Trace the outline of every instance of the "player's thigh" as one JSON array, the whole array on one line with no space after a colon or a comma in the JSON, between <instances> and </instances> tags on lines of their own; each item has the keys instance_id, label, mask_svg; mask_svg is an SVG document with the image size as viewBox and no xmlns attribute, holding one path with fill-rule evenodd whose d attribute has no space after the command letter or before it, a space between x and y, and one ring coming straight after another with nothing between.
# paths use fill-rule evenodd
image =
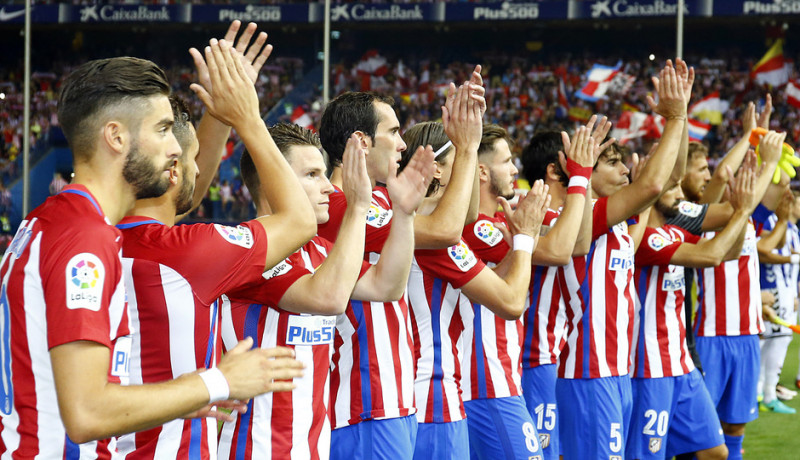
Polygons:
<instances>
[{"instance_id":1,"label":"player's thigh","mask_svg":"<svg viewBox=\"0 0 800 460\"><path fill-rule=\"evenodd\" d=\"M560 448L559 444L558 411L555 389L557 377L557 368L555 364L539 366L523 370L522 384L523 388L523 396L530 415L539 434L540 446L542 450L543 460L557 460Z\"/></svg>"},{"instance_id":2,"label":"player's thigh","mask_svg":"<svg viewBox=\"0 0 800 460\"><path fill-rule=\"evenodd\" d=\"M688 374L677 378L675 398L677 403L672 413L666 449L668 457L684 453L702 451L724 445L724 439L721 426L714 406L699 371L695 370Z\"/></svg>"},{"instance_id":3,"label":"player's thigh","mask_svg":"<svg viewBox=\"0 0 800 460\"><path fill-rule=\"evenodd\" d=\"M664 459L671 415L673 407L675 382L673 378L632 378L633 408L626 448L626 459Z\"/></svg>"},{"instance_id":4,"label":"player's thigh","mask_svg":"<svg viewBox=\"0 0 800 460\"><path fill-rule=\"evenodd\" d=\"M540 453L539 437L521 396L500 398L475 400L465 402L469 432L469 438L471 457L482 460L490 460L498 458L515 459L522 459L526 460Z\"/></svg>"}]
</instances>

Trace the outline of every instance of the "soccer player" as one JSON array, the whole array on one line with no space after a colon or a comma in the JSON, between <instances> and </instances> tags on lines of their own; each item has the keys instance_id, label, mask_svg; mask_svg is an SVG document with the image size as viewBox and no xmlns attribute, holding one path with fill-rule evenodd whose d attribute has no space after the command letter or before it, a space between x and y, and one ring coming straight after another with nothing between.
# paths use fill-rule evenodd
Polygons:
<instances>
[{"instance_id":1,"label":"soccer player","mask_svg":"<svg viewBox=\"0 0 800 460\"><path fill-rule=\"evenodd\" d=\"M507 201L501 200L509 219L509 227L514 237L515 249L496 273L476 257L464 241L445 249L416 251L409 281L408 293L416 348L417 372L415 390L419 428L414 459L463 459L470 455L467 421L462 398L462 381L469 376L460 370L466 361L462 356L463 344L471 344L472 327L474 314L472 302L484 305L504 319L514 321L522 314L526 290L530 279L530 258L548 202L546 187L539 180L528 195L520 201L515 214L511 212ZM420 145L430 145L438 150L436 180L420 210L421 214L432 211L450 183L453 151L441 123L425 122L410 128L404 135L412 152ZM537 433L528 415L527 420L512 419L508 413L491 412L497 407L484 407L489 413L477 422L484 428L523 434L522 445L524 452L518 450L473 452L477 455L532 456L540 454ZM497 423L508 424L495 429ZM522 414L527 415L523 405Z\"/></svg>"},{"instance_id":2,"label":"soccer player","mask_svg":"<svg viewBox=\"0 0 800 460\"><path fill-rule=\"evenodd\" d=\"M558 444L555 409L555 358L564 328L563 309L556 321L556 309L550 310L547 301L540 312L536 304L542 281L542 275L549 267L535 267L528 299L529 308L524 320L506 321L481 305L475 304L471 343L466 343L464 348L462 385L472 458L523 458L530 455L525 441L531 430L524 428L535 420L542 453L547 458L558 458ZM496 125L485 125L479 153L479 176L480 204L478 221L466 226L463 238L479 259L491 266L500 263L510 249L501 232L505 225L504 215L497 211L497 197L509 199L514 197L513 182L518 171L512 162L509 137L504 129ZM553 204L543 219L546 230L540 238L532 257L534 264L567 263L573 254L569 242L578 238L583 212L591 207L585 205L586 187L574 187L568 196L565 189L557 190L545 180L551 196L563 204L567 195L565 211L560 218L554 208L562 206ZM572 175L586 179L582 184L588 184L596 142L591 136L593 118L588 129L582 128L577 131L566 160ZM521 358L525 355L524 373L530 368L530 360L539 363L541 342L549 359L552 355L552 378L521 374ZM558 150L561 145L561 134L555 133L559 143L552 152L553 161L558 162ZM611 125L603 122L597 136L603 138ZM540 290L549 294L555 286L551 275L549 286ZM544 395L537 389L545 389L553 397L545 402ZM556 291L553 295L557 305L560 297ZM583 177L575 167L583 167ZM521 349L523 329L526 339ZM531 183L545 177L529 179ZM549 322L555 324L548 332ZM550 312L555 318L550 322ZM495 424L498 419L505 423Z\"/></svg>"},{"instance_id":3,"label":"soccer player","mask_svg":"<svg viewBox=\"0 0 800 460\"><path fill-rule=\"evenodd\" d=\"M760 283L762 291L768 291L775 299L770 312L765 305L768 314L764 317L770 321L773 316L793 324L796 318L795 303L797 296L797 281L792 276L800 260L800 255L792 255L799 249L792 238L793 232L789 231L789 221L794 201L794 197L788 187L788 176L782 172L782 178L786 180L779 184L771 184L764 198L753 214L753 219L762 229L758 247L761 274ZM767 410L778 413L793 414L797 411L778 400L776 389L792 334L790 329L775 323L766 324L760 343L761 351L761 361L758 385L758 393L763 396L760 406L761 410ZM761 243L767 239L774 239L778 244L769 244L763 248ZM770 204L777 209L773 213L764 203ZM775 200L780 200L776 207Z\"/></svg>"},{"instance_id":4,"label":"soccer player","mask_svg":"<svg viewBox=\"0 0 800 460\"><path fill-rule=\"evenodd\" d=\"M740 459L745 427L746 423L758 417L757 396L757 385L760 358L758 334L763 332L761 295L757 259L756 229L751 220L747 227L743 249L738 260L726 262L717 267L697 270L698 304L694 328L697 350L705 372L705 382L721 420L730 459ZM763 167L756 183L756 199L761 200L768 187L777 164L785 135L770 131L760 140L759 151ZM732 168L740 165L723 160L718 167ZM704 238L711 238L714 234L706 233ZM749 161L755 161L755 157L751 155Z\"/></svg>"},{"instance_id":5,"label":"soccer player","mask_svg":"<svg viewBox=\"0 0 800 460\"><path fill-rule=\"evenodd\" d=\"M225 344L232 346L244 337L251 336L261 347L290 346L307 368L306 375L294 381L298 388L290 394L270 394L257 397L249 403L248 410L223 426L219 452L221 458L328 458L330 451L330 426L328 411L330 355L337 315L342 314L351 296L360 301L391 301L399 299L404 293L413 251L413 214L423 197L433 171L432 152L422 156L397 178L392 170L388 178L387 189L394 205L394 223L382 250L383 256L374 267L363 260L366 220L371 198L371 187L366 170L365 155L354 134L346 146L342 166L343 193L347 196L349 205L343 218L339 236L335 245L317 235L302 248L267 272L262 280L230 291L225 295L231 299L223 310L222 331ZM319 225L328 221L328 199L333 189L325 174L326 167L317 134L295 125L280 124L270 128L270 133L292 168L314 208ZM246 151L241 160L242 177L252 192L259 216L270 214L269 204L260 196L261 184L249 155Z\"/></svg>"},{"instance_id":6,"label":"soccer player","mask_svg":"<svg viewBox=\"0 0 800 460\"><path fill-rule=\"evenodd\" d=\"M331 458L338 459L365 458L410 459L413 454L417 431L414 402L414 349L408 307L404 297L397 302L385 303L351 301L344 315L339 315L331 368L331 417L332 421ZM373 198L367 216L365 251L372 264L379 259L381 249L389 233L393 214L391 200L385 187L387 175L406 147L400 135L400 126L390 99L367 93L345 93L330 101L320 121L320 140L332 163L331 180L335 187L341 185L341 159L346 141L354 132L367 151L367 168L373 187ZM457 91L453 85L444 112L449 137L456 149L452 178L447 191L434 211L428 215L417 215L414 220L415 247L443 248L458 243L468 211L476 167L482 115L485 110L484 91L478 67L470 80ZM319 236L335 241L347 204L342 193L337 191L330 196L329 221L319 228Z\"/></svg>"},{"instance_id":7,"label":"soccer player","mask_svg":"<svg viewBox=\"0 0 800 460\"><path fill-rule=\"evenodd\" d=\"M635 222L635 217L656 201L674 170L686 119L685 86L691 86L692 73L681 60L677 60L677 73L670 60L654 81L659 98L657 105L648 97L651 108L666 119L661 142L629 186L628 172L617 149L608 149L601 154L592 174L592 190L597 199L593 208L591 249L586 257L575 257L560 275L560 288L567 310L567 333L566 344L559 357L559 378L555 386L560 422L561 450L565 459L602 458L623 458L632 406L630 379L628 374L633 308L633 260L636 244L627 226Z\"/></svg>"},{"instance_id":8,"label":"soccer player","mask_svg":"<svg viewBox=\"0 0 800 460\"><path fill-rule=\"evenodd\" d=\"M245 399L259 393L288 385L271 381L291 377L294 372L285 361L275 367L267 352L244 353L248 343L226 356L216 373L192 374L159 385L121 387L110 368L113 347L128 328L120 257L121 235L111 224L118 222L138 198L159 197L168 188L170 169L181 150L171 130L174 120L168 99L169 85L163 72L151 62L132 58L115 58L87 62L66 78L59 100L59 119L74 154L74 182L31 213L21 225L15 240L0 265L4 314L2 435L1 452L22 457L90 456L93 447L75 445L117 434L149 428L205 407L213 397L227 391L226 398ZM235 372L246 367L247 373Z\"/></svg>"},{"instance_id":9,"label":"soccer player","mask_svg":"<svg viewBox=\"0 0 800 460\"><path fill-rule=\"evenodd\" d=\"M683 310L685 294L683 267L715 267L725 260L737 260L744 241L745 227L756 203L754 193L755 174L752 170L743 168L732 187L731 202L735 210L729 223L711 239L702 239L677 226L666 224L667 218L677 216L683 195L679 183L672 184L651 209L647 227L635 257L636 301L631 361L633 412L626 456L637 459L670 458L680 453L695 452L698 459L727 458L727 450L715 409L700 373L695 368L685 340L686 323Z\"/></svg>"},{"instance_id":10,"label":"soccer player","mask_svg":"<svg viewBox=\"0 0 800 460\"><path fill-rule=\"evenodd\" d=\"M206 224L174 226L175 218L191 209L196 175L200 175L195 162L198 146L192 126L178 114L183 155L169 170L170 187L162 197L137 200L134 209L118 226L123 234L122 255L133 334L130 339L130 383L159 383L202 368L214 368L219 359L219 295L242 284L260 279L266 268L273 266L306 242L315 228L311 206L307 201L295 199L303 190L275 145L260 117L254 82L245 70L238 53L227 40L212 41L205 54L210 76L210 85L197 91L213 117L234 127L253 153L254 163L262 176L271 178L269 187L263 187L264 194L275 203L275 213L234 227ZM214 418L177 420L159 427L120 437L118 441L119 452L129 458L212 458L216 455L217 424ZM280 355L288 352L284 349L262 350L269 355Z\"/></svg>"},{"instance_id":11,"label":"soccer player","mask_svg":"<svg viewBox=\"0 0 800 460\"><path fill-rule=\"evenodd\" d=\"M595 121L593 117L587 127L589 131L578 128L571 143L576 148L570 148L570 142L565 133L545 132L536 134L522 153L523 176L530 182L541 179L548 186L552 202L543 222L544 230L532 258L534 265L527 302L529 306L523 318L524 334L521 359L523 396L529 413L535 422L542 447L543 457L548 460L556 460L559 455L558 413L555 389L557 374L557 359L564 342L566 331L566 311L556 278L561 266L568 264L574 256L582 256L588 253L591 236L591 200L584 198L590 186L591 173L597 154L614 141L610 138L591 159L577 155L586 151L578 146L587 145L592 137L595 145L606 136L611 124L603 119L592 136L592 128ZM563 148L567 155L560 160L559 150Z\"/></svg>"}]
</instances>

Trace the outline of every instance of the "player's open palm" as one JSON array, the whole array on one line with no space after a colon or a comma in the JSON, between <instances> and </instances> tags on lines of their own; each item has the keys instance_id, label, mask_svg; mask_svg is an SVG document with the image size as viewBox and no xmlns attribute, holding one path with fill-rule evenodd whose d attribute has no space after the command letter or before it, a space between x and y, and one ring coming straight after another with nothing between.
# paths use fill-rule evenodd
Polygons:
<instances>
[{"instance_id":1,"label":"player's open palm","mask_svg":"<svg viewBox=\"0 0 800 460\"><path fill-rule=\"evenodd\" d=\"M224 355L218 366L229 384L229 399L245 400L267 392L291 391L294 387L291 379L303 376L303 364L294 358L294 351L284 347L278 347L267 349L250 349L253 343L251 338L246 338L230 351Z\"/></svg>"},{"instance_id":2,"label":"player's open palm","mask_svg":"<svg viewBox=\"0 0 800 460\"><path fill-rule=\"evenodd\" d=\"M781 158L782 146L786 136L786 133L780 133L770 130L761 138L758 148L758 153L763 161L772 163L776 162Z\"/></svg>"},{"instance_id":3,"label":"player's open palm","mask_svg":"<svg viewBox=\"0 0 800 460\"><path fill-rule=\"evenodd\" d=\"M539 234L542 222L547 209L550 203L549 186L545 185L541 179L534 182L530 191L524 196L520 198L515 210L512 210L507 200L501 197L498 200L502 207L506 216L508 227L512 235L524 234L535 238Z\"/></svg>"},{"instance_id":4,"label":"player's open palm","mask_svg":"<svg viewBox=\"0 0 800 460\"><path fill-rule=\"evenodd\" d=\"M348 140L343 154L342 169L342 188L349 206L354 206L365 213L369 207L371 198L371 185L366 166L366 151L362 147L358 137L353 133Z\"/></svg>"},{"instance_id":5,"label":"player's open palm","mask_svg":"<svg viewBox=\"0 0 800 460\"><path fill-rule=\"evenodd\" d=\"M424 147L420 146L414 154L409 162L398 176L397 171L399 166L395 163L391 163L387 181L387 186L393 209L408 214L415 212L425 196L435 171L434 154L431 146Z\"/></svg>"},{"instance_id":6,"label":"player's open palm","mask_svg":"<svg viewBox=\"0 0 800 460\"><path fill-rule=\"evenodd\" d=\"M666 66L661 71L658 78L654 77L652 80L658 95L658 104L651 96L647 96L647 102L651 109L656 113L668 119L685 118L687 111L687 107L682 85L670 60L668 60Z\"/></svg>"},{"instance_id":7,"label":"player's open palm","mask_svg":"<svg viewBox=\"0 0 800 460\"><path fill-rule=\"evenodd\" d=\"M752 168L741 168L732 182L730 202L734 209L741 210L749 214L753 211L758 203L756 199L755 192L756 175Z\"/></svg>"}]
</instances>

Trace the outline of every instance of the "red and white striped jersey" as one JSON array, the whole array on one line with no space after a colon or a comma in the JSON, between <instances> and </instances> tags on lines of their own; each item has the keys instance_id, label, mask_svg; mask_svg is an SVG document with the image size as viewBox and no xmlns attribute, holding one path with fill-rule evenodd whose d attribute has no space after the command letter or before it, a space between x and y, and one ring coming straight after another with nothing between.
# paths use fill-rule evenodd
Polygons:
<instances>
[{"instance_id":1,"label":"red and white striped jersey","mask_svg":"<svg viewBox=\"0 0 800 460\"><path fill-rule=\"evenodd\" d=\"M593 206L592 244L587 256L573 257L571 262L559 272L560 289L565 302L568 328L566 343L559 357L559 378L596 378L627 375L629 366L630 346L633 330L632 316L635 291L633 280L634 264L634 242L628 231L628 224L635 222L635 218L609 228L607 224L607 197L596 200Z\"/></svg>"},{"instance_id":2,"label":"red and white striped jersey","mask_svg":"<svg viewBox=\"0 0 800 460\"><path fill-rule=\"evenodd\" d=\"M1 288L0 295L0 371L2 378L0 389L0 454L4 458L51 458L84 459L111 457L107 440L77 445L68 439L59 411L49 351L54 347L77 341L92 341L112 349L109 381L118 382L126 377L128 356L122 337L130 333L120 259L121 235L110 223L89 190L80 185L70 185L35 209L23 221L0 263Z\"/></svg>"},{"instance_id":3,"label":"red and white striped jersey","mask_svg":"<svg viewBox=\"0 0 800 460\"><path fill-rule=\"evenodd\" d=\"M631 351L631 373L634 378L648 378L673 377L687 374L695 368L686 343L686 323L684 309L685 284L683 267L670 264L671 257L684 242L696 244L701 238L673 225L666 225L659 228L646 228L642 241L635 255L635 282L637 294L634 321L634 333Z\"/></svg>"},{"instance_id":4,"label":"red and white striped jersey","mask_svg":"<svg viewBox=\"0 0 800 460\"><path fill-rule=\"evenodd\" d=\"M238 285L262 278L268 237L260 223L245 223L237 227L229 227L216 224L202 224L167 226L153 219L140 217L126 217L118 225L123 235L123 262L130 317L134 332L131 336L130 365L130 384L143 384L167 381L202 368L214 367L221 355L219 328L219 296ZM117 444L119 452L124 458L134 459L143 458L216 458L217 424L213 418L185 420L175 420L156 428L119 437Z\"/></svg>"},{"instance_id":5,"label":"red and white striped jersey","mask_svg":"<svg viewBox=\"0 0 800 460\"><path fill-rule=\"evenodd\" d=\"M419 423L437 423L458 421L465 418L462 397L462 380L461 363L465 339L463 333L473 320L473 307L468 298L461 293L460 287L469 282L485 268L485 264L477 258L463 239L459 244L441 250L416 250L407 290L411 311L417 372L414 388L417 405L417 419Z\"/></svg>"},{"instance_id":6,"label":"red and white striped jersey","mask_svg":"<svg viewBox=\"0 0 800 460\"><path fill-rule=\"evenodd\" d=\"M324 262L332 248L332 243L317 236L294 254L265 273L263 279L228 292L223 298L222 311L222 337L226 350L233 348L242 338L253 337L255 347L270 348L277 346L293 348L297 359L305 364L304 376L293 380L297 388L291 392L269 393L255 397L249 402L247 412L236 415L236 421L223 424L219 445L219 458L242 459L328 459L330 452L330 422L328 416L329 384L329 369L336 318L316 315L300 315L278 308L279 302L288 289L301 277L312 274ZM371 266L364 261L361 272L362 276Z\"/></svg>"},{"instance_id":7,"label":"red and white striped jersey","mask_svg":"<svg viewBox=\"0 0 800 460\"><path fill-rule=\"evenodd\" d=\"M557 280L558 273L563 267L534 266L527 298L527 308L523 317L524 337L521 362L523 368L532 368L541 365L555 364L566 339L566 308L560 292L560 285ZM561 213L553 210L548 210L543 221L543 226L552 227Z\"/></svg>"},{"instance_id":8,"label":"red and white striped jersey","mask_svg":"<svg viewBox=\"0 0 800 460\"><path fill-rule=\"evenodd\" d=\"M464 333L464 351L461 362L463 374L461 382L463 393L463 400L517 396L521 395L521 365L520 360L522 329L522 320L508 321L500 318L487 308L479 304L473 303L473 316L472 327L466 327ZM506 225L504 214L499 212L492 216L480 214L474 223L466 225L462 237L478 258L488 265L493 266L500 262L510 249L496 225Z\"/></svg>"},{"instance_id":9,"label":"red and white striped jersey","mask_svg":"<svg viewBox=\"0 0 800 460\"><path fill-rule=\"evenodd\" d=\"M338 316L331 367L331 418L334 429L354 424L364 420L403 417L414 413L414 362L409 311L404 295L400 301L387 303L350 300L345 314ZM372 201L367 216L365 251L371 264L376 264L391 226L392 210L387 188L377 186L373 191ZM344 194L339 188L330 197L329 214L331 220L319 227L319 235L331 241L335 240L347 205Z\"/></svg>"},{"instance_id":10,"label":"red and white striped jersey","mask_svg":"<svg viewBox=\"0 0 800 460\"><path fill-rule=\"evenodd\" d=\"M747 225L743 247L739 259L725 262L716 267L697 270L698 296L698 303L694 327L696 336L727 336L754 335L762 333L764 329L761 313L762 307L760 292L759 269L755 228L751 218ZM716 233L708 232L703 235L704 238L712 238Z\"/></svg>"}]
</instances>

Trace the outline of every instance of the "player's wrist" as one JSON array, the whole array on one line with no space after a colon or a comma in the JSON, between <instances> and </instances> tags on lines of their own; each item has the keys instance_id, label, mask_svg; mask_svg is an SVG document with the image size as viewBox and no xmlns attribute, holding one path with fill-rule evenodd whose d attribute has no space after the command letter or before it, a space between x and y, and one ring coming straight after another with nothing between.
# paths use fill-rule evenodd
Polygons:
<instances>
[{"instance_id":1,"label":"player's wrist","mask_svg":"<svg viewBox=\"0 0 800 460\"><path fill-rule=\"evenodd\" d=\"M567 190L567 194L580 194L585 196L587 191L593 168L590 166L583 166L572 159L568 158L566 164L567 173L569 177L569 180Z\"/></svg>"},{"instance_id":2,"label":"player's wrist","mask_svg":"<svg viewBox=\"0 0 800 460\"><path fill-rule=\"evenodd\" d=\"M790 255L790 263L795 265L800 264L800 254L795 253Z\"/></svg>"},{"instance_id":3,"label":"player's wrist","mask_svg":"<svg viewBox=\"0 0 800 460\"><path fill-rule=\"evenodd\" d=\"M199 373L200 376L209 394L209 403L213 403L215 402L229 399L230 392L230 388L225 377L219 368L212 368Z\"/></svg>"},{"instance_id":4,"label":"player's wrist","mask_svg":"<svg viewBox=\"0 0 800 460\"><path fill-rule=\"evenodd\" d=\"M533 236L527 234L521 233L513 235L512 239L513 243L513 251L523 251L532 254L535 246L535 240Z\"/></svg>"}]
</instances>

